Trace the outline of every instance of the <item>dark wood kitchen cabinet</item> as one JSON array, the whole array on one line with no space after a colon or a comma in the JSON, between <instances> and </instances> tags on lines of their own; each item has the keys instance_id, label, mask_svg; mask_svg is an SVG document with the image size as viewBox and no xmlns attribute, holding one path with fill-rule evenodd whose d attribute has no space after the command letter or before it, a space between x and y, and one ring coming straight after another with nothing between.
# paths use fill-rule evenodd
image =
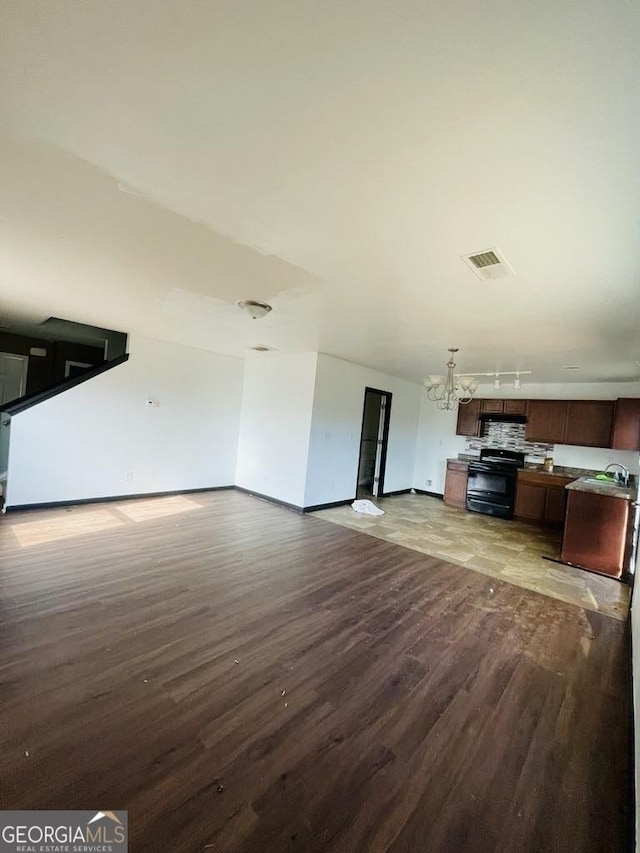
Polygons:
<instances>
[{"instance_id":1,"label":"dark wood kitchen cabinet","mask_svg":"<svg viewBox=\"0 0 640 853\"><path fill-rule=\"evenodd\" d=\"M546 493L544 521L547 524L559 527L563 527L565 518L567 501L567 492L563 484L562 486L549 486Z\"/></svg>"},{"instance_id":2,"label":"dark wood kitchen cabinet","mask_svg":"<svg viewBox=\"0 0 640 853\"><path fill-rule=\"evenodd\" d=\"M525 415L527 410L527 400L521 399L480 399L480 414L506 414Z\"/></svg>"},{"instance_id":3,"label":"dark wood kitchen cabinet","mask_svg":"<svg viewBox=\"0 0 640 853\"><path fill-rule=\"evenodd\" d=\"M472 400L468 405L459 405L456 431L458 435L476 437L482 435L482 418L500 414L508 422L508 415L526 416L525 435L526 441L620 449L640 449L640 399L602 400L542 400L481 398Z\"/></svg>"},{"instance_id":4,"label":"dark wood kitchen cabinet","mask_svg":"<svg viewBox=\"0 0 640 853\"><path fill-rule=\"evenodd\" d=\"M619 398L616 403L613 426L611 448L625 450L640 450L640 398Z\"/></svg>"},{"instance_id":5,"label":"dark wood kitchen cabinet","mask_svg":"<svg viewBox=\"0 0 640 853\"><path fill-rule=\"evenodd\" d=\"M495 414L524 416L527 412L528 400L521 399L513 400L485 399L474 399L468 404L459 405L456 434L475 437L481 435L481 416Z\"/></svg>"},{"instance_id":6,"label":"dark wood kitchen cabinet","mask_svg":"<svg viewBox=\"0 0 640 853\"><path fill-rule=\"evenodd\" d=\"M480 412L484 414L503 413L503 400L495 399L482 399L480 402Z\"/></svg>"},{"instance_id":7,"label":"dark wood kitchen cabinet","mask_svg":"<svg viewBox=\"0 0 640 853\"><path fill-rule=\"evenodd\" d=\"M527 440L549 443L581 446L610 447L615 405L614 401L608 400L591 401L587 400L529 400L525 434Z\"/></svg>"},{"instance_id":8,"label":"dark wood kitchen cabinet","mask_svg":"<svg viewBox=\"0 0 640 853\"><path fill-rule=\"evenodd\" d=\"M529 402L525 435L527 441L535 441L551 443L563 443L568 409L568 401L548 400L530 400Z\"/></svg>"},{"instance_id":9,"label":"dark wood kitchen cabinet","mask_svg":"<svg viewBox=\"0 0 640 853\"><path fill-rule=\"evenodd\" d=\"M526 415L528 401L524 399L515 399L511 400L503 400L503 414L509 414Z\"/></svg>"},{"instance_id":10,"label":"dark wood kitchen cabinet","mask_svg":"<svg viewBox=\"0 0 640 853\"><path fill-rule=\"evenodd\" d=\"M565 486L575 478L546 474L542 472L522 470L518 472L514 512L515 518L561 528L564 522L566 506L566 493Z\"/></svg>"},{"instance_id":11,"label":"dark wood kitchen cabinet","mask_svg":"<svg viewBox=\"0 0 640 853\"><path fill-rule=\"evenodd\" d=\"M631 547L630 526L630 500L601 494L573 490L569 490L569 494L561 557L563 561L611 576L618 577L627 569Z\"/></svg>"},{"instance_id":12,"label":"dark wood kitchen cabinet","mask_svg":"<svg viewBox=\"0 0 640 853\"><path fill-rule=\"evenodd\" d=\"M614 415L615 402L610 400L592 401L585 401L577 400L568 402L564 437L562 443L570 445L599 447L604 448L610 446Z\"/></svg>"},{"instance_id":13,"label":"dark wood kitchen cabinet","mask_svg":"<svg viewBox=\"0 0 640 853\"><path fill-rule=\"evenodd\" d=\"M458 411L456 434L468 436L478 436L480 431L480 422L479 417L481 404L482 400L475 399L467 404L459 404Z\"/></svg>"},{"instance_id":14,"label":"dark wood kitchen cabinet","mask_svg":"<svg viewBox=\"0 0 640 853\"><path fill-rule=\"evenodd\" d=\"M447 464L444 497L444 502L449 505L463 509L466 507L466 497L468 473L468 463L461 461L449 460Z\"/></svg>"},{"instance_id":15,"label":"dark wood kitchen cabinet","mask_svg":"<svg viewBox=\"0 0 640 853\"><path fill-rule=\"evenodd\" d=\"M542 522L544 519L547 487L539 484L518 481L515 502L514 515L518 518Z\"/></svg>"}]
</instances>

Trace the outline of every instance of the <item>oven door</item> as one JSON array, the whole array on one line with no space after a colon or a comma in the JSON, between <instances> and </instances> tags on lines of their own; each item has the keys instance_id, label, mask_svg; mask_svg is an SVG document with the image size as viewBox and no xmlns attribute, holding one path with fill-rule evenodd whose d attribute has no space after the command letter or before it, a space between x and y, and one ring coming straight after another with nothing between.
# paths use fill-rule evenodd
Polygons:
<instances>
[{"instance_id":1,"label":"oven door","mask_svg":"<svg viewBox=\"0 0 640 853\"><path fill-rule=\"evenodd\" d=\"M469 463L466 504L467 510L505 518L513 518L516 475L515 469L502 469L498 466L475 463Z\"/></svg>"}]
</instances>

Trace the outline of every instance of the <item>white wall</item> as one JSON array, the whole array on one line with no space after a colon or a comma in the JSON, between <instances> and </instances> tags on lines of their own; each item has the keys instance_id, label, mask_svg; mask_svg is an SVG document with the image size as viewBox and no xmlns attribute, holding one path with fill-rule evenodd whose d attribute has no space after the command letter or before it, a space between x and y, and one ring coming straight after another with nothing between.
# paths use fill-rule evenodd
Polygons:
<instances>
[{"instance_id":1,"label":"white wall","mask_svg":"<svg viewBox=\"0 0 640 853\"><path fill-rule=\"evenodd\" d=\"M465 450L466 442L464 437L456 435L457 409L450 411L440 411L433 402L429 401L423 391L421 399L414 471L412 484L415 488L443 494L446 470L446 459L454 458Z\"/></svg>"},{"instance_id":2,"label":"white wall","mask_svg":"<svg viewBox=\"0 0 640 853\"><path fill-rule=\"evenodd\" d=\"M391 415L386 470L384 486L386 492L410 488L412 484L416 435L422 389L419 385L320 353L317 368L304 506L309 506L351 499L355 496L365 389L369 387L392 392Z\"/></svg>"},{"instance_id":3,"label":"white wall","mask_svg":"<svg viewBox=\"0 0 640 853\"><path fill-rule=\"evenodd\" d=\"M239 486L300 507L304 504L306 476L317 360L317 353L303 353L292 355L269 354L246 361L242 401L236 482Z\"/></svg>"},{"instance_id":4,"label":"white wall","mask_svg":"<svg viewBox=\"0 0 640 853\"><path fill-rule=\"evenodd\" d=\"M234 483L242 386L243 366L242 360L195 349L134 336L130 341L130 361L12 417L7 505L16 505L230 485ZM145 406L146 399L158 400L158 407Z\"/></svg>"},{"instance_id":5,"label":"white wall","mask_svg":"<svg viewBox=\"0 0 640 853\"><path fill-rule=\"evenodd\" d=\"M413 483L414 488L443 493L447 459L465 451L466 438L455 434L457 417L457 409L451 412L442 412L422 394ZM476 393L476 397L487 398L562 399L613 399L640 396L640 383L559 383L555 384L524 384L521 392L508 388L496 393L492 385L481 386ZM553 454L555 464L574 467L601 469L613 461L626 465L633 473L638 473L638 453L634 452L556 445Z\"/></svg>"}]
</instances>

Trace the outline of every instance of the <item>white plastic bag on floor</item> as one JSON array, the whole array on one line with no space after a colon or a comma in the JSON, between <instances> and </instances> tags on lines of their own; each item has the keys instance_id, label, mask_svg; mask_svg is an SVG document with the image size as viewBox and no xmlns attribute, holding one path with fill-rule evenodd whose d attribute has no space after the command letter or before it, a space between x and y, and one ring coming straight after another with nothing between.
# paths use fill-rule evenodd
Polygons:
<instances>
[{"instance_id":1,"label":"white plastic bag on floor","mask_svg":"<svg viewBox=\"0 0 640 853\"><path fill-rule=\"evenodd\" d=\"M384 514L384 510L382 510L376 506L369 500L365 499L355 500L351 505L353 510L357 512L376 516Z\"/></svg>"}]
</instances>

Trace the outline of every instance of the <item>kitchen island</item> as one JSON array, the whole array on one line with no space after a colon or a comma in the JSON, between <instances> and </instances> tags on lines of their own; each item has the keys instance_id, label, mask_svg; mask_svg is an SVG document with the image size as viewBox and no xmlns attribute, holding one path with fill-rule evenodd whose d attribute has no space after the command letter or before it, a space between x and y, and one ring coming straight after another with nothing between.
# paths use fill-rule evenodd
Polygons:
<instances>
[{"instance_id":1,"label":"kitchen island","mask_svg":"<svg viewBox=\"0 0 640 853\"><path fill-rule=\"evenodd\" d=\"M582 477L566 486L568 498L565 519L561 559L565 562L575 566L618 578L622 577L628 565L632 547L633 533L633 520L635 513L635 488L610 483L591 477Z\"/></svg>"}]
</instances>

